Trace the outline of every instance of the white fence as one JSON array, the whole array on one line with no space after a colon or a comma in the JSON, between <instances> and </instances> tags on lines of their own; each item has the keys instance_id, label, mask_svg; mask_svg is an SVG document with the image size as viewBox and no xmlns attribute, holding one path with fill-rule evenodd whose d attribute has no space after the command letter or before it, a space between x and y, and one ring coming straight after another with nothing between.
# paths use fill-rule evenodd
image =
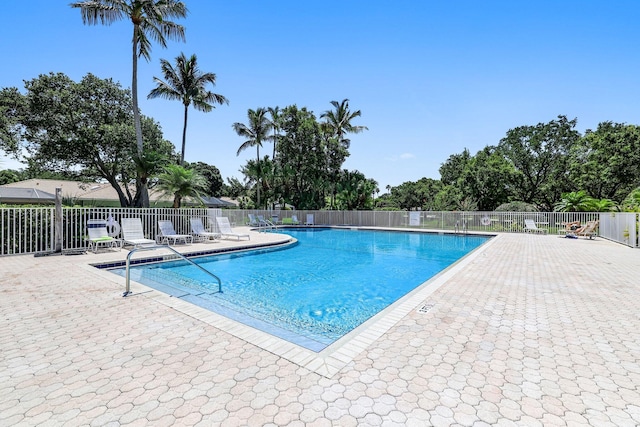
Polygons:
<instances>
[{"instance_id":1,"label":"white fence","mask_svg":"<svg viewBox=\"0 0 640 427\"><path fill-rule=\"evenodd\" d=\"M312 215L314 225L333 225L368 226L395 228L419 228L424 229L487 232L524 232L524 219L533 219L540 228L547 229L549 233L555 233L564 229L562 222L600 220L599 236L633 247L638 247L638 216L634 213L619 213L497 212L370 211L312 211L226 210L198 208L190 209L157 208L143 209L121 208L62 208L62 228L61 247L63 251L85 248L86 223L90 219L105 219L113 223L127 217L138 217L142 219L143 227L148 238L156 239L158 220L171 220L178 233L190 233L190 217L201 217L205 225L215 230L215 222L210 220L211 216L225 215L236 225L247 224L249 212L279 222L286 218L290 219L295 215L302 225L307 221L307 215ZM0 255L28 254L55 250L54 234L55 208L0 208Z\"/></svg>"}]
</instances>

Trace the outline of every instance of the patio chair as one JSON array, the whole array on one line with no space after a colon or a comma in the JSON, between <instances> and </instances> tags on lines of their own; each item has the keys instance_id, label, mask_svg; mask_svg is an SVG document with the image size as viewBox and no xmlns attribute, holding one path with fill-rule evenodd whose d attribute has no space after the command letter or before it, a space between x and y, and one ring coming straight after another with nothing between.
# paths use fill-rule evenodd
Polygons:
<instances>
[{"instance_id":1,"label":"patio chair","mask_svg":"<svg viewBox=\"0 0 640 427\"><path fill-rule=\"evenodd\" d=\"M95 219L87 220L87 235L86 240L89 246L89 249L96 253L100 247L110 248L117 247L120 249L120 240L109 236L107 227L107 223L105 220Z\"/></svg>"},{"instance_id":2,"label":"patio chair","mask_svg":"<svg viewBox=\"0 0 640 427\"><path fill-rule=\"evenodd\" d=\"M314 215L312 214L307 214L306 216L306 220L305 225L314 225Z\"/></svg>"},{"instance_id":3,"label":"patio chair","mask_svg":"<svg viewBox=\"0 0 640 427\"><path fill-rule=\"evenodd\" d=\"M149 239L145 237L142 223L140 218L122 218L122 226L123 242L134 247L134 248L153 245L156 244L155 240Z\"/></svg>"},{"instance_id":4,"label":"patio chair","mask_svg":"<svg viewBox=\"0 0 640 427\"><path fill-rule=\"evenodd\" d=\"M231 226L227 217L216 217L216 222L221 235L221 237L236 237L239 241L241 237L245 237L250 241L250 234L242 234L234 232Z\"/></svg>"},{"instance_id":5,"label":"patio chair","mask_svg":"<svg viewBox=\"0 0 640 427\"><path fill-rule=\"evenodd\" d=\"M214 241L220 237L220 233L212 232L206 230L204 226L201 218L197 217L191 217L190 220L191 228L193 237L198 241Z\"/></svg>"},{"instance_id":6,"label":"patio chair","mask_svg":"<svg viewBox=\"0 0 640 427\"><path fill-rule=\"evenodd\" d=\"M558 228L558 234L563 235L569 234L573 234L577 229L581 227L581 225L580 221L573 221L569 222L563 222L560 224L564 226L564 228Z\"/></svg>"},{"instance_id":7,"label":"patio chair","mask_svg":"<svg viewBox=\"0 0 640 427\"><path fill-rule=\"evenodd\" d=\"M158 225L160 230L160 234L159 236L161 244L170 244L172 241L174 245L181 241L185 244L191 244L193 240L193 236L189 234L178 234L175 229L171 221L167 220L159 220Z\"/></svg>"},{"instance_id":8,"label":"patio chair","mask_svg":"<svg viewBox=\"0 0 640 427\"><path fill-rule=\"evenodd\" d=\"M256 227L260 226L260 223L255 214L248 214L249 220L247 224L247 225Z\"/></svg>"},{"instance_id":9,"label":"patio chair","mask_svg":"<svg viewBox=\"0 0 640 427\"><path fill-rule=\"evenodd\" d=\"M546 229L538 228L533 219L525 219L524 222L525 222L525 226L524 231L527 232L536 233L547 234L548 230Z\"/></svg>"},{"instance_id":10,"label":"patio chair","mask_svg":"<svg viewBox=\"0 0 640 427\"><path fill-rule=\"evenodd\" d=\"M596 230L598 226L599 222L598 220L593 220L595 221L589 221L583 226L578 229L577 228L574 232L576 236L584 236L590 238L588 239L593 239L596 235Z\"/></svg>"}]
</instances>

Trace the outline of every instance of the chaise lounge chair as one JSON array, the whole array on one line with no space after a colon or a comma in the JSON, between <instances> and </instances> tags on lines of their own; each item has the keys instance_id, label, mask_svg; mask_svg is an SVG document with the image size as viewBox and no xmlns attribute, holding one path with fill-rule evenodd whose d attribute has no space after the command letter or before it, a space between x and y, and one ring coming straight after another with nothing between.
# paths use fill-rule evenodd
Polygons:
<instances>
[{"instance_id":1,"label":"chaise lounge chair","mask_svg":"<svg viewBox=\"0 0 640 427\"><path fill-rule=\"evenodd\" d=\"M234 232L231 226L227 217L216 217L216 222L219 230L222 237L236 237L239 241L241 237L245 237L250 241L250 234L242 234Z\"/></svg>"},{"instance_id":2,"label":"chaise lounge chair","mask_svg":"<svg viewBox=\"0 0 640 427\"><path fill-rule=\"evenodd\" d=\"M599 222L598 220L593 220L595 221L589 221L583 226L575 230L574 232L576 236L584 236L590 238L588 239L593 239L596 235L596 230L598 226Z\"/></svg>"},{"instance_id":3,"label":"chaise lounge chair","mask_svg":"<svg viewBox=\"0 0 640 427\"><path fill-rule=\"evenodd\" d=\"M193 240L193 236L186 234L178 234L175 229L171 221L167 220L159 220L158 225L160 230L160 234L159 236L161 244L169 244L172 242L177 245L178 241L182 241L186 244L191 244Z\"/></svg>"},{"instance_id":4,"label":"chaise lounge chair","mask_svg":"<svg viewBox=\"0 0 640 427\"><path fill-rule=\"evenodd\" d=\"M109 236L107 228L107 224L105 220L92 219L87 221L87 230L88 236L86 239L89 245L89 249L96 253L100 246L108 248L118 247L120 250L120 240Z\"/></svg>"},{"instance_id":5,"label":"chaise lounge chair","mask_svg":"<svg viewBox=\"0 0 640 427\"><path fill-rule=\"evenodd\" d=\"M148 246L156 244L155 240L149 239L145 237L142 223L140 218L122 218L122 226L123 242L134 247L135 248L143 246Z\"/></svg>"},{"instance_id":6,"label":"chaise lounge chair","mask_svg":"<svg viewBox=\"0 0 640 427\"><path fill-rule=\"evenodd\" d=\"M212 232L207 231L204 226L201 218L197 217L191 217L190 221L192 233L196 241L214 241L220 237L220 233Z\"/></svg>"},{"instance_id":7,"label":"chaise lounge chair","mask_svg":"<svg viewBox=\"0 0 640 427\"><path fill-rule=\"evenodd\" d=\"M575 230L581 227L581 225L580 221L574 221L570 222L564 222L561 224L565 227L563 228L558 228L558 234L563 235L572 234L576 231Z\"/></svg>"},{"instance_id":8,"label":"chaise lounge chair","mask_svg":"<svg viewBox=\"0 0 640 427\"><path fill-rule=\"evenodd\" d=\"M547 234L548 230L546 229L538 228L533 219L525 219L524 222L525 222L525 226L524 231L527 232L546 234Z\"/></svg>"}]
</instances>

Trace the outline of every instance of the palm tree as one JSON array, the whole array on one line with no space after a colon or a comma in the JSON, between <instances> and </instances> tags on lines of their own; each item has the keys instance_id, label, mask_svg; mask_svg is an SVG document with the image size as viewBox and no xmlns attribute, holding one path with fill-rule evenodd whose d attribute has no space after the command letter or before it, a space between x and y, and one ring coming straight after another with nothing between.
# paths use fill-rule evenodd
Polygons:
<instances>
[{"instance_id":1,"label":"palm tree","mask_svg":"<svg viewBox=\"0 0 640 427\"><path fill-rule=\"evenodd\" d=\"M357 134L369 129L365 126L355 126L350 123L353 119L361 116L361 111L359 110L352 112L349 109L348 99L344 99L340 104L336 101L331 101L331 104L334 106L335 110L329 110L324 112L320 117L326 119L326 124L338 140L339 143L343 144L345 148L349 149L350 140L344 137L346 134L351 133Z\"/></svg>"},{"instance_id":2,"label":"palm tree","mask_svg":"<svg viewBox=\"0 0 640 427\"><path fill-rule=\"evenodd\" d=\"M164 172L158 176L158 188L165 194L174 196L173 208L180 208L182 199L186 197L199 197L201 193L206 192L207 182L203 175L192 169L188 169L178 165L169 165L164 168Z\"/></svg>"},{"instance_id":3,"label":"palm tree","mask_svg":"<svg viewBox=\"0 0 640 427\"><path fill-rule=\"evenodd\" d=\"M282 118L281 112L282 112L278 106L274 107L269 107L268 111L271 116L269 122L271 127L273 131L272 139L273 143L273 154L272 158L274 162L276 157L278 139L279 135L280 122Z\"/></svg>"},{"instance_id":4,"label":"palm tree","mask_svg":"<svg viewBox=\"0 0 640 427\"><path fill-rule=\"evenodd\" d=\"M83 23L91 25L101 24L108 25L119 20L125 19L130 20L133 24L132 53L132 92L134 119L138 156L142 156L143 148L143 141L137 91L137 60L141 55L149 62L151 49L151 38L163 47L167 47L166 38L185 41L184 27L167 19L174 18L185 18L188 10L182 1L174 0L86 0L69 4L73 8L79 8L81 12ZM140 176L137 184L142 192L140 204L144 207L149 207L148 190L146 185L141 185Z\"/></svg>"},{"instance_id":5,"label":"palm tree","mask_svg":"<svg viewBox=\"0 0 640 427\"><path fill-rule=\"evenodd\" d=\"M180 100L184 106L184 123L182 137L182 149L179 164L183 165L185 153L188 107L191 105L198 110L205 112L209 112L216 107L212 104L228 104L228 100L223 96L206 90L207 83L215 86L217 76L213 73L204 73L199 70L197 64L197 58L194 53L189 59L182 52L175 60L175 69L166 59L161 59L161 68L165 81L155 77L153 78L157 85L146 98L150 99L161 97L170 100Z\"/></svg>"},{"instance_id":6,"label":"palm tree","mask_svg":"<svg viewBox=\"0 0 640 427\"><path fill-rule=\"evenodd\" d=\"M247 148L255 146L257 150L256 162L258 175L257 178L257 206L261 207L260 200L260 154L259 150L262 145L262 142L268 138L268 133L271 127L268 119L266 116L267 109L263 108L259 108L256 110L248 109L248 125L236 122L232 126L235 131L238 135L248 139L237 149L237 155Z\"/></svg>"},{"instance_id":7,"label":"palm tree","mask_svg":"<svg viewBox=\"0 0 640 427\"><path fill-rule=\"evenodd\" d=\"M593 198L588 195L585 191L581 190L576 192L571 192L563 194L561 201L555 204L554 210L560 212L569 212L590 211L593 204Z\"/></svg>"}]
</instances>

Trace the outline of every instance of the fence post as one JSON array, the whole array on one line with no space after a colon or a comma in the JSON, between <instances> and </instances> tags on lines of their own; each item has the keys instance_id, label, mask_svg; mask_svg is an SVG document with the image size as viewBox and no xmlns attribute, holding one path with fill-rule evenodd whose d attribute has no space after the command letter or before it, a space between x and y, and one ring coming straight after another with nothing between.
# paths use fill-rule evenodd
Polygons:
<instances>
[{"instance_id":1,"label":"fence post","mask_svg":"<svg viewBox=\"0 0 640 427\"><path fill-rule=\"evenodd\" d=\"M58 253L62 252L63 229L62 222L63 221L62 214L62 188L55 188L55 203L54 226L54 252Z\"/></svg>"}]
</instances>

